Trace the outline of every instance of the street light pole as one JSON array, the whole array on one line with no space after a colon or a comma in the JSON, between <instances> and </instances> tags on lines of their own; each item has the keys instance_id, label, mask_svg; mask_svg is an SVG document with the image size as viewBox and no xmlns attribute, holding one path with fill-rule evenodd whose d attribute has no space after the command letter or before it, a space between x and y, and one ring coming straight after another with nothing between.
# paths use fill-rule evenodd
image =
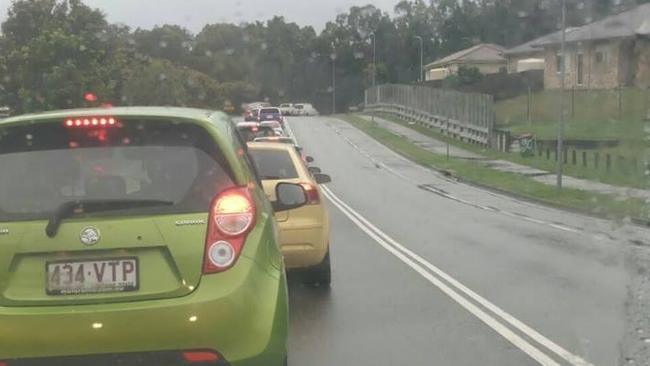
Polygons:
<instances>
[{"instance_id":1,"label":"street light pole","mask_svg":"<svg viewBox=\"0 0 650 366\"><path fill-rule=\"evenodd\" d=\"M373 46L373 50L372 69L373 69L372 80L373 91L376 93L375 96L375 103L376 105L379 101L377 100L376 79L376 35L373 31L373 33L371 33ZM371 119L373 123L375 121L374 114L375 113L371 113Z\"/></svg>"},{"instance_id":2,"label":"street light pole","mask_svg":"<svg viewBox=\"0 0 650 366\"><path fill-rule=\"evenodd\" d=\"M562 188L563 178L564 150L563 143L564 135L565 113L564 97L566 77L566 0L562 0L562 20L561 43L561 51L560 90L560 112L558 128L557 149L556 153L557 161L557 170L556 177L558 190Z\"/></svg>"},{"instance_id":3,"label":"street light pole","mask_svg":"<svg viewBox=\"0 0 650 366\"><path fill-rule=\"evenodd\" d=\"M332 114L336 114L336 56L336 51L333 45L333 51L330 56L330 57L332 61Z\"/></svg>"},{"instance_id":4,"label":"street light pole","mask_svg":"<svg viewBox=\"0 0 650 366\"><path fill-rule=\"evenodd\" d=\"M373 31L371 34L373 46L373 54L372 63L373 69L372 82L372 86L375 87L376 85L376 35Z\"/></svg>"},{"instance_id":5,"label":"street light pole","mask_svg":"<svg viewBox=\"0 0 650 366\"><path fill-rule=\"evenodd\" d=\"M423 42L423 38L420 36L416 36L414 37L420 41L420 67L419 78L420 82L424 82L424 78L423 61L423 49L424 45Z\"/></svg>"}]
</instances>

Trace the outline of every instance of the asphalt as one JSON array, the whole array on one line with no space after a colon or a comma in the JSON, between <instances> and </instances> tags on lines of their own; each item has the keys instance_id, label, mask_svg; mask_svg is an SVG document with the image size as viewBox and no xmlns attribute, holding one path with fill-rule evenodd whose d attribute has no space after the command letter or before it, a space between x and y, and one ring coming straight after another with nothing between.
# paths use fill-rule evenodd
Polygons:
<instances>
[{"instance_id":1,"label":"asphalt","mask_svg":"<svg viewBox=\"0 0 650 366\"><path fill-rule=\"evenodd\" d=\"M315 164L334 179L325 190L332 222L331 245L333 280L331 288L309 287L290 277L290 366L311 365L589 365L650 364L650 283L647 265L650 261L650 231L625 223L615 223L536 205L460 183L408 161L343 121L325 117L291 118L289 122L298 141L315 160Z\"/></svg>"}]
</instances>

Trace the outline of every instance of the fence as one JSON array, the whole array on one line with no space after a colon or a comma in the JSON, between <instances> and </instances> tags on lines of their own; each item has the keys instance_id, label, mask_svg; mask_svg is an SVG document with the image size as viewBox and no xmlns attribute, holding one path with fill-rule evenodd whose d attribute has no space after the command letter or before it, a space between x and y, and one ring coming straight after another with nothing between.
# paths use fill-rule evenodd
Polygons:
<instances>
[{"instance_id":1,"label":"fence","mask_svg":"<svg viewBox=\"0 0 650 366\"><path fill-rule=\"evenodd\" d=\"M440 129L441 133L462 141L486 146L491 145L491 134L495 119L493 98L489 95L459 92L419 86L401 85L381 85L365 90L365 110L369 112L390 113L403 119L412 121L429 128Z\"/></svg>"}]
</instances>

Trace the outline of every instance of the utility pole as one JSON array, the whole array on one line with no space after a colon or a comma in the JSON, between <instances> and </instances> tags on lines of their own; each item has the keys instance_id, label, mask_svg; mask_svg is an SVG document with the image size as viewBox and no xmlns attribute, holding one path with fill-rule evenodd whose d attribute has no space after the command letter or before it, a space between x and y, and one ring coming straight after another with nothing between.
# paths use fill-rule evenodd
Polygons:
<instances>
[{"instance_id":1,"label":"utility pole","mask_svg":"<svg viewBox=\"0 0 650 366\"><path fill-rule=\"evenodd\" d=\"M425 82L424 78L423 59L423 49L424 45L423 42L423 38L420 36L416 36L414 37L420 41L420 67L419 78L420 82Z\"/></svg>"},{"instance_id":2,"label":"utility pole","mask_svg":"<svg viewBox=\"0 0 650 366\"><path fill-rule=\"evenodd\" d=\"M563 177L563 170L564 158L563 154L564 150L563 143L564 136L565 112L564 98L566 75L566 0L562 0L562 9L561 54L560 86L560 112L558 128L557 149L556 155L557 157L557 190L562 189Z\"/></svg>"}]
</instances>

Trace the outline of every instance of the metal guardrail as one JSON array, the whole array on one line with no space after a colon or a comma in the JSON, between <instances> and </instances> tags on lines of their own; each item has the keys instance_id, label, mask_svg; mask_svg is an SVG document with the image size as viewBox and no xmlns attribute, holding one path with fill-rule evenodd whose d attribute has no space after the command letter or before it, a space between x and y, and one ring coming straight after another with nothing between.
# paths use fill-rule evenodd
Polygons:
<instances>
[{"instance_id":1,"label":"metal guardrail","mask_svg":"<svg viewBox=\"0 0 650 366\"><path fill-rule=\"evenodd\" d=\"M416 86L402 85L383 85L367 89L365 93L365 111L372 113L388 113L408 121L412 121L424 127L440 130L442 134L467 142L487 146L493 146L492 131L494 127L494 105L492 97L488 95L463 93L453 91Z\"/></svg>"}]
</instances>

